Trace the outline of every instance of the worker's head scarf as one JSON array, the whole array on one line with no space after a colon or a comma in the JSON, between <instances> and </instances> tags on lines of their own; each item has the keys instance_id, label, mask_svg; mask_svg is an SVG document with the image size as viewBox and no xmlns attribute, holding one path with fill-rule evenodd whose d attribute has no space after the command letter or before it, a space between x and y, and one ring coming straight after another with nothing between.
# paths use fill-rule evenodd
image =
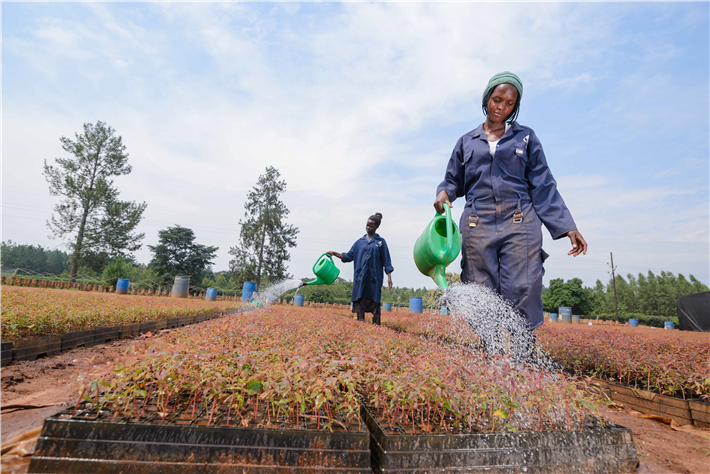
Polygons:
<instances>
[{"instance_id":1,"label":"worker's head scarf","mask_svg":"<svg viewBox=\"0 0 710 474\"><path fill-rule=\"evenodd\" d=\"M519 77L511 72L505 71L493 76L489 81L483 93L483 98L484 100L488 93L498 85L507 83L513 85L517 89L518 93L518 103L520 103L522 98L523 92L523 86L521 81Z\"/></svg>"}]
</instances>

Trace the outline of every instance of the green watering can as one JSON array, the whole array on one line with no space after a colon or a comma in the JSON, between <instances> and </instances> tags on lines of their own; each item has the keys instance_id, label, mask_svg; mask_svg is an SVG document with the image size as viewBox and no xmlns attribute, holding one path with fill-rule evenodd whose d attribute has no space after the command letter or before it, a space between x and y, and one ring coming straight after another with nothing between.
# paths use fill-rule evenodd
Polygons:
<instances>
[{"instance_id":1,"label":"green watering can","mask_svg":"<svg viewBox=\"0 0 710 474\"><path fill-rule=\"evenodd\" d=\"M313 271L317 278L314 280L303 284L302 286L309 285L315 285L324 284L329 285L333 283L339 275L340 271L335 265L331 256L326 253L323 253L316 262L313 267Z\"/></svg>"},{"instance_id":2,"label":"green watering can","mask_svg":"<svg viewBox=\"0 0 710 474\"><path fill-rule=\"evenodd\" d=\"M437 214L427 226L415 243L413 254L416 265L422 274L430 276L441 289L445 291L448 287L445 275L445 268L458 257L461 249L461 235L457 226L453 221L450 206L444 203L445 215Z\"/></svg>"}]
</instances>

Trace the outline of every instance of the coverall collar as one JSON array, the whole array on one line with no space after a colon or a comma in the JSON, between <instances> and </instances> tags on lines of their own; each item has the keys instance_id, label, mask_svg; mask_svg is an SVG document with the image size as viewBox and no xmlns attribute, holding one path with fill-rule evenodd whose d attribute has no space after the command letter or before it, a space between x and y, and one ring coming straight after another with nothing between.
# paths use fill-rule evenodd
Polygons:
<instances>
[{"instance_id":1,"label":"coverall collar","mask_svg":"<svg viewBox=\"0 0 710 474\"><path fill-rule=\"evenodd\" d=\"M376 232L375 234L370 242L367 241L367 233L359 240L363 240L367 243L371 243L373 241L378 240L382 240L382 238Z\"/></svg>"},{"instance_id":2,"label":"coverall collar","mask_svg":"<svg viewBox=\"0 0 710 474\"><path fill-rule=\"evenodd\" d=\"M484 122L475 129L469 134L472 138L480 138L483 140L487 141L486 134L484 130ZM521 130L522 130L522 126L519 125L517 121L513 121L510 126L501 139L502 140L507 137L511 136Z\"/></svg>"}]
</instances>

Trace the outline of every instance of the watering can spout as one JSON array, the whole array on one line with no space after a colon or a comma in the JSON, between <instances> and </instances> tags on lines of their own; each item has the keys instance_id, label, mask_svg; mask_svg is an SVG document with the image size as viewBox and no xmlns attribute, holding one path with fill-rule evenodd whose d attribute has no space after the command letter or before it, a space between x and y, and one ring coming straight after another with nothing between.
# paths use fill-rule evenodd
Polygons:
<instances>
[{"instance_id":1,"label":"watering can spout","mask_svg":"<svg viewBox=\"0 0 710 474\"><path fill-rule=\"evenodd\" d=\"M448 282L445 275L446 265L438 265L432 269L429 275L434 281L437 285L442 291L446 291L448 288Z\"/></svg>"},{"instance_id":2,"label":"watering can spout","mask_svg":"<svg viewBox=\"0 0 710 474\"><path fill-rule=\"evenodd\" d=\"M310 285L316 285L327 284L327 282L321 278L319 277L315 278L317 279L311 281L302 283L300 287L299 288Z\"/></svg>"}]
</instances>

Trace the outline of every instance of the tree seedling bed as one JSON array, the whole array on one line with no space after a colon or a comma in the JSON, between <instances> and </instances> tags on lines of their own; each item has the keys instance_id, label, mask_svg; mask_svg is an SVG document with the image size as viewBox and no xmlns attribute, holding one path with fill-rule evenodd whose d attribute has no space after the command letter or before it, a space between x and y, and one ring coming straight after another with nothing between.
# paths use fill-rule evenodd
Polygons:
<instances>
[{"instance_id":1,"label":"tree seedling bed","mask_svg":"<svg viewBox=\"0 0 710 474\"><path fill-rule=\"evenodd\" d=\"M616 425L592 420L581 431L567 431L563 430L530 432L407 434L406 428L395 426L393 430L385 420L377 416L377 410L363 405L361 414L371 434L371 447L373 472L380 473L438 473L448 472L471 473L555 473L566 472L603 474L626 473L634 471L639 464L630 429Z\"/></svg>"},{"instance_id":2,"label":"tree seedling bed","mask_svg":"<svg viewBox=\"0 0 710 474\"><path fill-rule=\"evenodd\" d=\"M226 413L210 414L207 406L203 406L192 420L188 420L185 413L173 414L169 420L163 420L155 407L150 407L140 421L116 418L107 410L80 409L72 416L73 409L67 410L45 420L28 473L44 472L111 473L127 472L144 473L294 473L328 472L345 474L370 473L369 434L364 423L345 423L341 426L333 425L333 431L315 428L315 424L304 418L300 420L305 428L296 427L295 423L275 423L269 428L248 423L244 427L232 412L232 419L225 418Z\"/></svg>"}]
</instances>

